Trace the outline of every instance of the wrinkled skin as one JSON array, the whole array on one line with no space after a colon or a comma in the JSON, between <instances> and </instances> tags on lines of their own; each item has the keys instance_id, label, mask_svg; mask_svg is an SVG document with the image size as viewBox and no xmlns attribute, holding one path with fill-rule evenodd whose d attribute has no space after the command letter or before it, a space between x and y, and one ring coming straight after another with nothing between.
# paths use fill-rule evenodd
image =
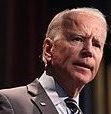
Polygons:
<instances>
[{"instance_id":1,"label":"wrinkled skin","mask_svg":"<svg viewBox=\"0 0 111 114\"><path fill-rule=\"evenodd\" d=\"M89 14L79 14L81 15L76 14L76 18L73 18L73 16L71 16L72 22L71 21L71 26L66 27L68 28L63 28L63 30L58 34L56 36L53 41L50 41L49 39L45 39L47 40L51 43L50 49L51 50L46 52L51 56L45 56L46 60L50 62L54 70L53 71L55 75L55 79L64 87L65 87L66 91L70 91L69 93L73 90L79 89L76 91L80 91L84 85L92 80L93 80L97 73L103 54L103 50L106 37L106 25L101 18L93 15L93 16Z\"/></svg>"}]
</instances>

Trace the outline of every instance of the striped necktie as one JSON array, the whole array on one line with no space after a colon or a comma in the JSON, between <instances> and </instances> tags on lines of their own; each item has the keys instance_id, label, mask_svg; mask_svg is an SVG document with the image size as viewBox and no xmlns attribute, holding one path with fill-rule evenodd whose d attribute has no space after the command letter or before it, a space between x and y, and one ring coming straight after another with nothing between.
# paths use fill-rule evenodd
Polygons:
<instances>
[{"instance_id":1,"label":"striped necktie","mask_svg":"<svg viewBox=\"0 0 111 114\"><path fill-rule=\"evenodd\" d=\"M68 98L64 100L66 104L66 106L70 109L71 113L72 114L83 114L81 110L77 104L78 103L74 100L70 98Z\"/></svg>"}]
</instances>

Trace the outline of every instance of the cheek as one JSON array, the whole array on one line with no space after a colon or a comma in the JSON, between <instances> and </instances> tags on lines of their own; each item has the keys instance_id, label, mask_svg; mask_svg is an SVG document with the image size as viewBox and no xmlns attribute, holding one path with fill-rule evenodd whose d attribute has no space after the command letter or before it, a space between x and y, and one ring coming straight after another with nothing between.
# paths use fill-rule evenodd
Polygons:
<instances>
[{"instance_id":1,"label":"cheek","mask_svg":"<svg viewBox=\"0 0 111 114\"><path fill-rule=\"evenodd\" d=\"M68 49L65 48L61 50L60 49L58 50L53 50L52 57L52 59L53 63L57 64L57 63L62 65L63 64L66 62L70 55L70 51L69 53Z\"/></svg>"},{"instance_id":2,"label":"cheek","mask_svg":"<svg viewBox=\"0 0 111 114\"><path fill-rule=\"evenodd\" d=\"M52 62L55 64L61 64L62 65L66 63L67 61L68 63L68 58L69 60L72 54L70 47L66 45L57 45L59 46L54 46L54 48L52 50Z\"/></svg>"},{"instance_id":3,"label":"cheek","mask_svg":"<svg viewBox=\"0 0 111 114\"><path fill-rule=\"evenodd\" d=\"M67 65L67 64L71 64L69 63L73 61L77 58L78 58L79 53L80 51L80 47L69 45L71 44L65 41L60 41L62 42L59 41L55 43L52 49L52 63L54 64L58 64L63 66L63 67Z\"/></svg>"}]
</instances>

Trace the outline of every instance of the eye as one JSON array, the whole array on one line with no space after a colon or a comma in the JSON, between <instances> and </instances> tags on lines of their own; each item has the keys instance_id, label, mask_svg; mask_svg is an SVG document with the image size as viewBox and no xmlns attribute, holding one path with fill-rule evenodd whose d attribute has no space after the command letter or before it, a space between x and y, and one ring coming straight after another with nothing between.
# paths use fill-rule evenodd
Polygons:
<instances>
[{"instance_id":1,"label":"eye","mask_svg":"<svg viewBox=\"0 0 111 114\"><path fill-rule=\"evenodd\" d=\"M93 42L93 44L92 45L100 49L101 47L100 43L98 42Z\"/></svg>"},{"instance_id":2,"label":"eye","mask_svg":"<svg viewBox=\"0 0 111 114\"><path fill-rule=\"evenodd\" d=\"M83 38L78 36L73 36L75 37L71 38L71 41L76 42L84 42Z\"/></svg>"},{"instance_id":3,"label":"eye","mask_svg":"<svg viewBox=\"0 0 111 114\"><path fill-rule=\"evenodd\" d=\"M74 34L68 34L68 38L67 36L69 42L73 45L83 45L83 44L85 41L84 37L80 35Z\"/></svg>"}]
</instances>

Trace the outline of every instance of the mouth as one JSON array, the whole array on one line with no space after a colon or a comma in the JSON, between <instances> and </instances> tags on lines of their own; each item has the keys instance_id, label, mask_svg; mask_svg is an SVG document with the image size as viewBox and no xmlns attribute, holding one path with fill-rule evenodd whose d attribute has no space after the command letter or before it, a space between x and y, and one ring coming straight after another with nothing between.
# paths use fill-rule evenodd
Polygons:
<instances>
[{"instance_id":1,"label":"mouth","mask_svg":"<svg viewBox=\"0 0 111 114\"><path fill-rule=\"evenodd\" d=\"M76 62L78 63L74 63L74 65L82 68L88 69L92 71L93 71L93 66L86 63L80 62Z\"/></svg>"}]
</instances>

